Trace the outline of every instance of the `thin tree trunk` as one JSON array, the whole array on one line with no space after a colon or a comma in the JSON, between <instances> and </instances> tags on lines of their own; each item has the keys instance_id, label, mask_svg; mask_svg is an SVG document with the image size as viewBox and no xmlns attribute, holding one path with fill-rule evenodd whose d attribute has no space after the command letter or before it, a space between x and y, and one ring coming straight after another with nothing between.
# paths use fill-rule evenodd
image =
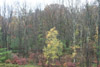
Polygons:
<instances>
[{"instance_id":1,"label":"thin tree trunk","mask_svg":"<svg viewBox=\"0 0 100 67\"><path fill-rule=\"evenodd\" d=\"M97 67L100 67L98 66L99 64L99 57L100 57L98 53L99 53L100 49L99 51L100 45L100 20L99 21L98 19L98 42L97 55ZM98 6L99 9L99 13L98 11L99 17L99 19L100 19L100 0L98 0L99 8Z\"/></svg>"}]
</instances>

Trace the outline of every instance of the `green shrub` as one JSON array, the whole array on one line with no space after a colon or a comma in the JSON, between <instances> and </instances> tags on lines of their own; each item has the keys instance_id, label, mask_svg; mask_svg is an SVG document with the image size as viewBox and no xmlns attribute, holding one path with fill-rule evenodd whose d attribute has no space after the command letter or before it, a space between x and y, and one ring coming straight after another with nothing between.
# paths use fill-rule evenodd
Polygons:
<instances>
[{"instance_id":1,"label":"green shrub","mask_svg":"<svg viewBox=\"0 0 100 67\"><path fill-rule=\"evenodd\" d=\"M7 51L7 49L5 48L0 48L0 62L5 62L5 60L6 60L10 57L11 53L11 51Z\"/></svg>"}]
</instances>

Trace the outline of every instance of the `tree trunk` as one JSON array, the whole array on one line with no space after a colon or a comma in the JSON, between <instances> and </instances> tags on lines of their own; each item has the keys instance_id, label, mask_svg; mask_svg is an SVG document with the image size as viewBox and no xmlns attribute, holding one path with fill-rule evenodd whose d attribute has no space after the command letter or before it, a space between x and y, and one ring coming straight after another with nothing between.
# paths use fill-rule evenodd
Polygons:
<instances>
[{"instance_id":1,"label":"tree trunk","mask_svg":"<svg viewBox=\"0 0 100 67\"><path fill-rule=\"evenodd\" d=\"M100 43L100 20L98 21L98 42L97 55L97 67L98 67L99 63L99 57L100 57L98 53L99 53ZM99 17L99 19L100 19L100 4L100 0L98 0L99 8L98 6L99 9L99 13L98 11Z\"/></svg>"}]
</instances>

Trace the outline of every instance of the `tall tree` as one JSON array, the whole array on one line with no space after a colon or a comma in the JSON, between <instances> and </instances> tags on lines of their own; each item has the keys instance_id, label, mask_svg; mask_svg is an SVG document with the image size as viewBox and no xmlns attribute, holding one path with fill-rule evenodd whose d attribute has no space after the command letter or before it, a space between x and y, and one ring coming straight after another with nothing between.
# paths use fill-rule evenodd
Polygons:
<instances>
[{"instance_id":1,"label":"tall tree","mask_svg":"<svg viewBox=\"0 0 100 67\"><path fill-rule=\"evenodd\" d=\"M98 45L97 54L98 52L97 57L97 67L99 67L98 64L99 66L99 62L100 54L99 56L100 50L99 51L100 47L100 20L98 20ZM98 0L98 5L99 3L98 7L99 11L98 9L99 19L100 17L100 0Z\"/></svg>"}]
</instances>

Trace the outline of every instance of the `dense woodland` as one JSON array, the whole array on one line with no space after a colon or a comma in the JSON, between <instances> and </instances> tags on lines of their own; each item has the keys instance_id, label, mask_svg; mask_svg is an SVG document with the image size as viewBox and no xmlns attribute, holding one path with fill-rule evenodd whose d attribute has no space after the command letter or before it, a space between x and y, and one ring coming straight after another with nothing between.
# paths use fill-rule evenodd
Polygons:
<instances>
[{"instance_id":1,"label":"dense woodland","mask_svg":"<svg viewBox=\"0 0 100 67\"><path fill-rule=\"evenodd\" d=\"M18 2L16 5L16 9L11 6L10 6L5 3L4 3L3 7L0 8L0 63L4 64L1 66L0 67L4 67L5 64L2 63L6 63L9 64L20 65L35 64L41 67L100 67L100 42L100 0L95 1L94 3L89 3L87 0L85 5L79 6L80 1L76 1L73 6L73 0L69 1L71 0L68 1L67 6L65 6L64 1L65 0L61 0L60 3L47 5L44 9L39 8L42 6L37 7L37 9L33 10L33 8L30 8L30 10L27 6L27 3L23 3L23 5L20 5Z\"/></svg>"}]
</instances>

